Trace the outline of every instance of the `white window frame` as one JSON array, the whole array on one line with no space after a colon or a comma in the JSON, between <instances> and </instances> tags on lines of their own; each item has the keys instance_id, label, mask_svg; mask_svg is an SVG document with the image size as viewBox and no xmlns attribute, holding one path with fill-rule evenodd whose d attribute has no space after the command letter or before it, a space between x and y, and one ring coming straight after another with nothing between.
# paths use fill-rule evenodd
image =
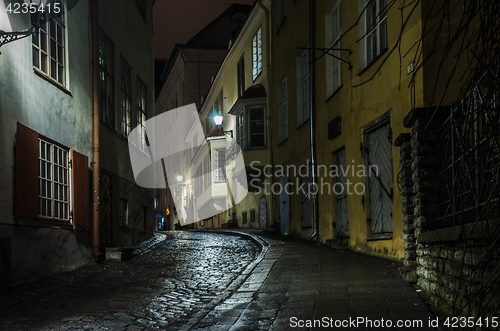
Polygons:
<instances>
[{"instance_id":1,"label":"white window frame","mask_svg":"<svg viewBox=\"0 0 500 331\"><path fill-rule=\"evenodd\" d=\"M32 62L33 66L43 73L53 81L63 86L67 87L67 34L66 11L66 3L62 0L56 0L55 2L61 4L60 8L62 14L54 12L55 7L51 7L52 11L45 10L43 13L36 11L32 16L32 23L38 23L38 15L41 15L40 30L38 34L32 34ZM56 54L52 54L52 43L55 44ZM58 33L60 27L61 33Z\"/></svg>"},{"instance_id":2,"label":"white window frame","mask_svg":"<svg viewBox=\"0 0 500 331\"><path fill-rule=\"evenodd\" d=\"M67 222L71 222L72 216L72 173L70 156L72 151L42 137L38 137L38 144L38 214L40 218ZM43 211L43 205L45 205L45 214ZM62 189L62 198L60 195ZM61 209L63 215L61 216Z\"/></svg>"},{"instance_id":3,"label":"white window frame","mask_svg":"<svg viewBox=\"0 0 500 331\"><path fill-rule=\"evenodd\" d=\"M279 113L279 141L280 143L284 141L288 138L288 114L287 81L287 75L285 74L279 82L278 85L278 91Z\"/></svg>"},{"instance_id":4,"label":"white window frame","mask_svg":"<svg viewBox=\"0 0 500 331\"><path fill-rule=\"evenodd\" d=\"M310 79L309 68L310 70L309 61L309 49L304 49L297 56L296 62L297 64L297 127L301 126L305 122L309 119L310 112L309 109L310 103L309 96L310 92L309 89ZM308 48L308 44L304 47Z\"/></svg>"},{"instance_id":5,"label":"white window frame","mask_svg":"<svg viewBox=\"0 0 500 331\"><path fill-rule=\"evenodd\" d=\"M387 32L387 19L386 0L358 0L358 6L360 13L362 16L359 21L360 55L360 70L362 70L377 58L380 53L388 47ZM375 51L371 51L370 44L375 44Z\"/></svg>"},{"instance_id":6,"label":"white window frame","mask_svg":"<svg viewBox=\"0 0 500 331\"><path fill-rule=\"evenodd\" d=\"M262 31L261 27L259 27L254 35L252 39L252 59L253 77L253 81L255 81L262 71Z\"/></svg>"},{"instance_id":7,"label":"white window frame","mask_svg":"<svg viewBox=\"0 0 500 331\"><path fill-rule=\"evenodd\" d=\"M326 94L328 98L338 89L342 86L343 82L342 74L343 72L342 63L341 59L343 55L341 50L342 46L342 42L341 38L342 34L342 5L341 0L334 0L325 14L325 44L327 48L332 49L326 57Z\"/></svg>"}]
</instances>

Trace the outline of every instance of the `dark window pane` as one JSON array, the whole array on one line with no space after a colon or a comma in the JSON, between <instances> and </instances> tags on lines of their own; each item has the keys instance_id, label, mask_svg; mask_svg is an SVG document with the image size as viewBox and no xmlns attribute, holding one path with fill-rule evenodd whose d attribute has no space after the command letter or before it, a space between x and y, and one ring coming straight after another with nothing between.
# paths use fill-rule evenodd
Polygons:
<instances>
[{"instance_id":1,"label":"dark window pane","mask_svg":"<svg viewBox=\"0 0 500 331\"><path fill-rule=\"evenodd\" d=\"M261 135L252 135L250 139L251 141L251 146L254 147L260 147L264 146L264 136L263 134Z\"/></svg>"}]
</instances>

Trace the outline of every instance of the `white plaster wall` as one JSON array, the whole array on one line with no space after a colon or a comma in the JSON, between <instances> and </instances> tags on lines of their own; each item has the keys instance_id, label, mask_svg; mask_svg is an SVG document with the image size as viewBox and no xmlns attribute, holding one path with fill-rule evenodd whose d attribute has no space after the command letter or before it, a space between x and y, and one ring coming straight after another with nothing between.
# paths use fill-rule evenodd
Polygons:
<instances>
[{"instance_id":1,"label":"white plaster wall","mask_svg":"<svg viewBox=\"0 0 500 331\"><path fill-rule=\"evenodd\" d=\"M88 1L82 1L67 13L67 88L71 95L35 74L32 67L31 38L26 38L1 46L0 66L0 237L10 237L12 253L12 273L9 278L11 282L23 281L62 271L73 269L91 261L89 245L89 232L79 232L28 219L14 219L14 154L16 123L20 122L55 141L88 156L91 161L91 139L92 135L91 116L91 84L90 25L89 5ZM30 17L26 14L6 14L6 7L11 0L0 1L0 30L22 30L30 25Z\"/></svg>"}]
</instances>

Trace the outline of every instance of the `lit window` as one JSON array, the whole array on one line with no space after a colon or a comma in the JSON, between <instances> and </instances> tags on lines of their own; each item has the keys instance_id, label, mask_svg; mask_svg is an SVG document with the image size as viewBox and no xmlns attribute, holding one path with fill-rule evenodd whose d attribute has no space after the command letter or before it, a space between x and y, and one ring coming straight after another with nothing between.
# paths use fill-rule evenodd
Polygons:
<instances>
[{"instance_id":1,"label":"lit window","mask_svg":"<svg viewBox=\"0 0 500 331\"><path fill-rule=\"evenodd\" d=\"M279 131L280 143L288 138L288 111L287 88L287 79L286 74L280 81L278 85L279 91L278 89L279 112Z\"/></svg>"},{"instance_id":2,"label":"lit window","mask_svg":"<svg viewBox=\"0 0 500 331\"><path fill-rule=\"evenodd\" d=\"M329 96L337 90L342 84L342 61L340 60L342 57L342 50L341 52L342 44L341 37L342 33L341 0L337 0L332 3L325 16L325 24L326 28L325 35L326 38L325 43L327 47L331 49L326 58L326 78L327 82L326 86L327 90L327 96Z\"/></svg>"},{"instance_id":3,"label":"lit window","mask_svg":"<svg viewBox=\"0 0 500 331\"><path fill-rule=\"evenodd\" d=\"M115 127L114 89L114 52L113 45L109 39L104 35L102 31L99 31L99 36L98 40L99 44L99 90L100 118L114 129Z\"/></svg>"},{"instance_id":4,"label":"lit window","mask_svg":"<svg viewBox=\"0 0 500 331\"><path fill-rule=\"evenodd\" d=\"M254 80L258 77L262 70L262 39L261 28L259 28L254 36L252 40L252 54L253 76L253 80Z\"/></svg>"},{"instance_id":5,"label":"lit window","mask_svg":"<svg viewBox=\"0 0 500 331\"><path fill-rule=\"evenodd\" d=\"M62 85L66 85L65 62L65 40L66 34L64 8L64 2L61 0L55 0L50 3L52 4L51 11L45 10L43 13L39 12L32 14L32 23L36 24L40 23L40 28L39 33L32 36L32 40L33 66L35 67Z\"/></svg>"},{"instance_id":6,"label":"lit window","mask_svg":"<svg viewBox=\"0 0 500 331\"><path fill-rule=\"evenodd\" d=\"M226 166L225 153L226 153L225 149L217 149L215 152L215 182L218 183L226 182Z\"/></svg>"},{"instance_id":7,"label":"lit window","mask_svg":"<svg viewBox=\"0 0 500 331\"><path fill-rule=\"evenodd\" d=\"M137 143L140 149L146 153L147 153L146 146L146 132L145 128L146 116L146 87L138 77L137 82L137 125L140 126L138 133L138 141Z\"/></svg>"},{"instance_id":8,"label":"lit window","mask_svg":"<svg viewBox=\"0 0 500 331\"><path fill-rule=\"evenodd\" d=\"M298 126L304 123L309 117L309 63L308 50L303 50L297 57L297 122Z\"/></svg>"},{"instance_id":9,"label":"lit window","mask_svg":"<svg viewBox=\"0 0 500 331\"><path fill-rule=\"evenodd\" d=\"M131 130L131 70L130 66L129 66L122 57L121 62L121 132L124 136L128 137Z\"/></svg>"},{"instance_id":10,"label":"lit window","mask_svg":"<svg viewBox=\"0 0 500 331\"><path fill-rule=\"evenodd\" d=\"M38 140L39 182L39 209L38 213L40 217L68 221L70 217L69 182L70 175L69 172L68 151L59 146L39 138Z\"/></svg>"}]
</instances>

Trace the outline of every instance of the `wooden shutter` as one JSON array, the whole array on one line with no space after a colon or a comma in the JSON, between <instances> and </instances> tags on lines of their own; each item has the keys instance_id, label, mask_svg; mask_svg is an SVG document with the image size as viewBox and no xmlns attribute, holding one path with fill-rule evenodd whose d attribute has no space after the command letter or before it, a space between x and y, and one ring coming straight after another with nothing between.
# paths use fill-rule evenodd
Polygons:
<instances>
[{"instance_id":1,"label":"wooden shutter","mask_svg":"<svg viewBox=\"0 0 500 331\"><path fill-rule=\"evenodd\" d=\"M15 158L15 166L14 213L16 217L38 218L38 133L35 131L17 122Z\"/></svg>"},{"instance_id":2,"label":"wooden shutter","mask_svg":"<svg viewBox=\"0 0 500 331\"><path fill-rule=\"evenodd\" d=\"M88 157L73 150L72 153L72 169L73 191L73 223L77 225L88 226L89 210L89 187L88 164Z\"/></svg>"}]
</instances>

